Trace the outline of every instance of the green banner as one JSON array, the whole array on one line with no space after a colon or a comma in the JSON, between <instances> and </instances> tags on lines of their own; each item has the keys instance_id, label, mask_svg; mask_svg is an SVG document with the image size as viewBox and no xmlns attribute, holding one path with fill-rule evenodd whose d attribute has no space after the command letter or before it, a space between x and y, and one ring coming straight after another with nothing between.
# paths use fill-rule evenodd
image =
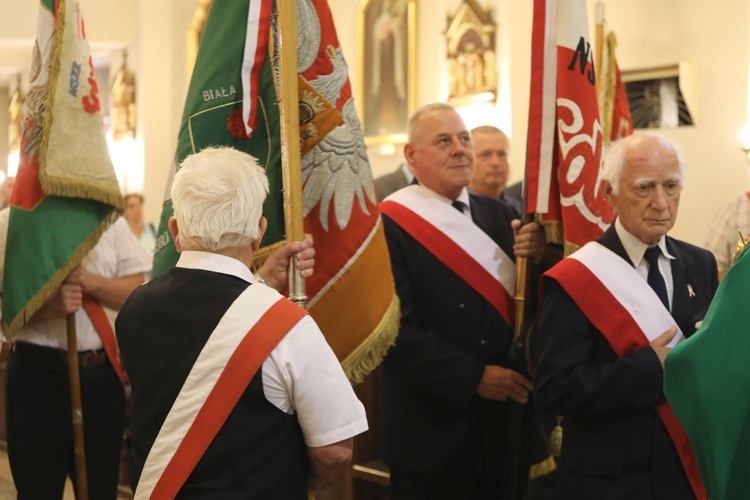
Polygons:
<instances>
[{"instance_id":1,"label":"green banner","mask_svg":"<svg viewBox=\"0 0 750 500\"><path fill-rule=\"evenodd\" d=\"M747 294L747 284L750 280L750 254L746 249L735 265L731 267L722 280L704 320L696 333L676 346L668 355L665 362L664 390L670 404L690 439L709 498L716 499L745 499L750 493L750 399L745 391L750 391L750 373L747 354L750 349L750 337L747 331L747 312L750 308L750 299Z\"/></svg>"},{"instance_id":2,"label":"green banner","mask_svg":"<svg viewBox=\"0 0 750 500\"><path fill-rule=\"evenodd\" d=\"M270 58L266 58L260 77L258 102L258 126L247 139L242 118L242 69L249 1L227 0L214 0L206 22L190 84L179 132L176 159L177 167L188 156L210 146L230 146L254 156L265 169L269 180L270 190L262 213L270 222L262 243L263 247L284 240L284 225L280 139L280 122L275 85ZM158 232L152 276L157 276L174 266L178 257L166 223L173 214L173 208L167 192Z\"/></svg>"}]
</instances>

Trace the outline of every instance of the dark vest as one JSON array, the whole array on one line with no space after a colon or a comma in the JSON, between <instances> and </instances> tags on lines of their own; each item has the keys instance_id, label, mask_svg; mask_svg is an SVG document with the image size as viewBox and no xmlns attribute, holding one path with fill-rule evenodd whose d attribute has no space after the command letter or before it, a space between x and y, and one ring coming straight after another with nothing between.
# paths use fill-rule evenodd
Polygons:
<instances>
[{"instance_id":1,"label":"dark vest","mask_svg":"<svg viewBox=\"0 0 750 500\"><path fill-rule=\"evenodd\" d=\"M133 431L130 479L133 489L137 486L145 461L160 428L201 350L224 313L248 284L239 278L212 272L175 268L137 289L127 301L118 315L116 329L121 351L132 386L131 426ZM177 498L266 499L307 499L307 456L302 434L295 415L287 415L265 399L263 392L262 373L260 369L181 490Z\"/></svg>"}]
</instances>

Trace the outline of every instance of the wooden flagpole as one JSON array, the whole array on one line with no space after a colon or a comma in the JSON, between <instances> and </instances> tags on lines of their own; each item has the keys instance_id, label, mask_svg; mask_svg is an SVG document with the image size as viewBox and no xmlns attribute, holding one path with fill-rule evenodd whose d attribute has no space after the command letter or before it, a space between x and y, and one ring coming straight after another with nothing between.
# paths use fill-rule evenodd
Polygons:
<instances>
[{"instance_id":1,"label":"wooden flagpole","mask_svg":"<svg viewBox=\"0 0 750 500\"><path fill-rule=\"evenodd\" d=\"M281 126L281 147L286 240L291 241L302 241L304 237L302 206L301 157L300 151L299 112L296 34L296 5L294 0L278 0L278 33L279 75L278 95ZM289 261L289 299L303 307L306 307L307 299L304 280L294 264L293 259Z\"/></svg>"},{"instance_id":2,"label":"wooden flagpole","mask_svg":"<svg viewBox=\"0 0 750 500\"><path fill-rule=\"evenodd\" d=\"M78 360L77 341L75 318L75 313L66 315L67 325L68 353L68 366L71 396L71 405L74 440L74 451L76 471L76 496L78 500L88 500L86 464L85 464L84 431L83 425L82 406Z\"/></svg>"}]
</instances>

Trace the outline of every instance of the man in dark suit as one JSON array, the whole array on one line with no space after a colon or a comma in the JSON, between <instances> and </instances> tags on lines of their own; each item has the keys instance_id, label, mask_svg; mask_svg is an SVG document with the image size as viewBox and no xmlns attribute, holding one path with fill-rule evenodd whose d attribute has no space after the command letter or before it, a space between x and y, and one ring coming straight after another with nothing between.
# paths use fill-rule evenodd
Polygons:
<instances>
[{"instance_id":1,"label":"man in dark suit","mask_svg":"<svg viewBox=\"0 0 750 500\"><path fill-rule=\"evenodd\" d=\"M475 157L474 167L474 174L469 188L479 194L498 198L512 206L519 215L521 211L521 202L516 198L508 196L505 191L510 171L510 167L508 159L509 151L509 141L507 135L498 128L489 125L472 128L471 134Z\"/></svg>"},{"instance_id":2,"label":"man in dark suit","mask_svg":"<svg viewBox=\"0 0 750 500\"><path fill-rule=\"evenodd\" d=\"M470 134L456 111L448 104L434 104L418 109L409 121L405 156L419 184L404 188L380 203L398 296L401 303L401 325L395 345L389 352L383 366L383 460L390 466L392 499L443 498L498 498L501 490L504 401L526 402L532 387L530 380L504 366L512 335L509 323L516 254L541 260L546 245L538 224L521 227L517 220L511 229L512 209L497 199L468 193L467 187L473 174L473 152Z\"/></svg>"},{"instance_id":3,"label":"man in dark suit","mask_svg":"<svg viewBox=\"0 0 750 500\"><path fill-rule=\"evenodd\" d=\"M523 180L514 183L504 189L503 193L506 198L516 200L519 206L522 206L523 194Z\"/></svg>"},{"instance_id":4,"label":"man in dark suit","mask_svg":"<svg viewBox=\"0 0 750 500\"><path fill-rule=\"evenodd\" d=\"M708 251L667 236L676 219L685 168L674 147L662 138L637 133L618 142L608 152L604 161L602 190L616 211L616 221L597 241L588 244L547 272L542 280L543 300L535 363L535 400L540 411L563 417L563 438L559 463L557 499L568 499L691 499L701 495L702 484L685 436L672 414L662 390L664 358L678 337L691 335L707 310L718 284L716 261Z\"/></svg>"},{"instance_id":5,"label":"man in dark suit","mask_svg":"<svg viewBox=\"0 0 750 500\"><path fill-rule=\"evenodd\" d=\"M270 287L283 288L285 259L271 256L279 266L264 266L254 277L250 269L267 223L260 213L269 187L263 170L252 157L230 148L209 148L187 158L175 176L171 191L175 214L168 224L180 257L176 267L135 290L121 310L116 323L118 340L132 385L132 455L130 477L137 498L307 499L307 489L329 481L349 465L353 436L367 430L366 415L340 365L318 328L306 312ZM311 274L312 256L310 252L296 259L303 278ZM309 239L295 250L309 251Z\"/></svg>"},{"instance_id":6,"label":"man in dark suit","mask_svg":"<svg viewBox=\"0 0 750 500\"><path fill-rule=\"evenodd\" d=\"M401 163L397 169L387 174L380 176L374 180L377 195L379 200L383 200L392 193L401 189L412 183L414 177L406 163Z\"/></svg>"}]
</instances>

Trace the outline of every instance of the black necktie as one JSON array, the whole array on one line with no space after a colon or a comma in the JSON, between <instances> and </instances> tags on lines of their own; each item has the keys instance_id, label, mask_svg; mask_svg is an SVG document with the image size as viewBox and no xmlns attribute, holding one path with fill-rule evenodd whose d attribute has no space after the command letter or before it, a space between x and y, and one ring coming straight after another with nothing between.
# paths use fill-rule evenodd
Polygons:
<instances>
[{"instance_id":1,"label":"black necktie","mask_svg":"<svg viewBox=\"0 0 750 500\"><path fill-rule=\"evenodd\" d=\"M667 309L669 311L669 304L668 295L664 279L659 269L658 260L661 253L660 249L657 247L649 247L646 251L644 256L649 264L649 268L647 278L647 282L655 292Z\"/></svg>"},{"instance_id":2,"label":"black necktie","mask_svg":"<svg viewBox=\"0 0 750 500\"><path fill-rule=\"evenodd\" d=\"M465 204L463 202L456 200L451 203L454 208L463 214L464 214L464 208Z\"/></svg>"}]
</instances>

